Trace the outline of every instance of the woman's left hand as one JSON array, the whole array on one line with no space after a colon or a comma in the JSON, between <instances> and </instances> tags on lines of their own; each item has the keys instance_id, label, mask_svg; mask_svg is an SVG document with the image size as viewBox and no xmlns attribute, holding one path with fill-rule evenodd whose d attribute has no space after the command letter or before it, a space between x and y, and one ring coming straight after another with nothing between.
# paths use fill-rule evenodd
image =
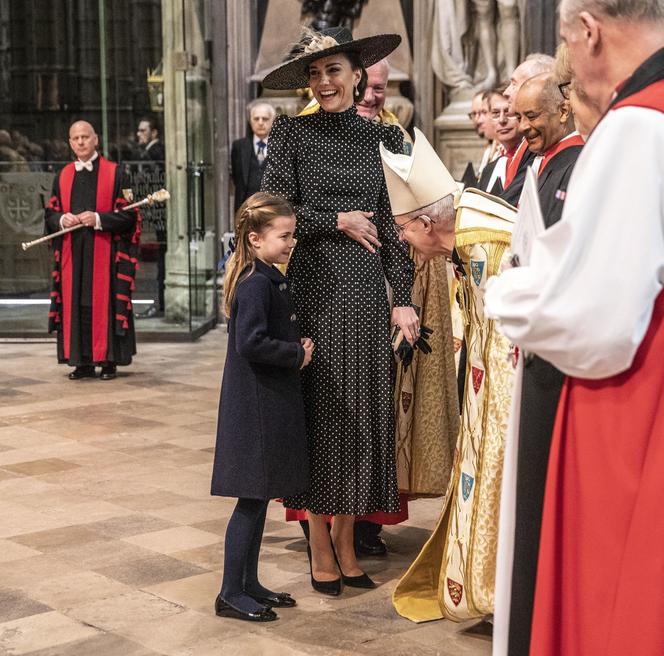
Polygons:
<instances>
[{"instance_id":1,"label":"woman's left hand","mask_svg":"<svg viewBox=\"0 0 664 656\"><path fill-rule=\"evenodd\" d=\"M391 321L392 325L398 325L406 339L412 346L420 335L420 328L419 319L414 309L410 306L404 306L400 307L394 307L392 310Z\"/></svg>"}]
</instances>

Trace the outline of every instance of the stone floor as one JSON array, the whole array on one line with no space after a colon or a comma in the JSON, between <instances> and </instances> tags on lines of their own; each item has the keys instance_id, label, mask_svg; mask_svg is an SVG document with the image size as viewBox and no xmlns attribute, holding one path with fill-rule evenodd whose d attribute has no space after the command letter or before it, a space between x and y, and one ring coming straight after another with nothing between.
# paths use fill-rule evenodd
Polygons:
<instances>
[{"instance_id":1,"label":"stone floor","mask_svg":"<svg viewBox=\"0 0 664 656\"><path fill-rule=\"evenodd\" d=\"M134 364L113 381L67 381L67 368L55 365L54 344L0 344L0 655L65 656L218 656L364 654L465 656L490 654L490 643L484 625L459 625L445 621L416 625L396 615L389 598L400 574L418 551L437 518L438 500L413 502L410 522L384 531L391 550L390 558L363 561L367 570L381 585L368 593L347 589L336 600L314 593L308 583L305 548L298 526L285 524L281 507L271 503L262 556L262 578L267 586L292 592L299 602L298 608L282 610L279 622L259 626L215 617L212 606L220 581L225 525L234 501L208 496L219 386L225 347L224 330L218 329L194 344L143 344Z\"/></svg>"}]
</instances>

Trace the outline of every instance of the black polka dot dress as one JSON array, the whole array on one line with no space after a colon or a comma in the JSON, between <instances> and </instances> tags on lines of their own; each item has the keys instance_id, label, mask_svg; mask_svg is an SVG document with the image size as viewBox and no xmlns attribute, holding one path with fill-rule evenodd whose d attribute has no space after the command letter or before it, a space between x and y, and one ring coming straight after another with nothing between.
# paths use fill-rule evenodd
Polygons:
<instances>
[{"instance_id":1,"label":"black polka dot dress","mask_svg":"<svg viewBox=\"0 0 664 656\"><path fill-rule=\"evenodd\" d=\"M404 245L399 243L393 222L379 154L379 141L394 152L401 152L403 139L398 127L377 124L358 116L354 107L342 113L320 112L300 117L278 116L269 137L269 153L261 189L287 198L294 204L297 218L297 244L287 269L302 335L311 337L316 345L312 362L302 373L303 388L312 484L308 493L285 499L285 506L321 514L365 514L378 511L399 512L395 457L393 395L391 379L390 314L385 277L394 291L394 305L409 305L414 268ZM354 210L372 211L382 248L375 255L336 229L337 213Z\"/></svg>"}]
</instances>

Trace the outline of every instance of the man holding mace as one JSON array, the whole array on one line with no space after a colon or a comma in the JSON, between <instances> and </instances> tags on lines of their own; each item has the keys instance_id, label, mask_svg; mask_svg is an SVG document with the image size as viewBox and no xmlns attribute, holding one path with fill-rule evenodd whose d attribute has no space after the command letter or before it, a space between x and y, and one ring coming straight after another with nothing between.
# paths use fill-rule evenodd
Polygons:
<instances>
[{"instance_id":1,"label":"man holding mace","mask_svg":"<svg viewBox=\"0 0 664 656\"><path fill-rule=\"evenodd\" d=\"M55 178L52 195L45 212L46 233L54 233L64 229L82 227L54 239L54 264L48 332L56 332L58 362L76 367L69 375L70 380L95 377L95 366L101 366L101 380L115 379L117 365L129 365L136 351L131 300L137 266L137 255L140 232L140 214L136 211L121 211L129 202L123 195L130 196L121 169L97 153L98 138L92 125L85 121L76 121L69 129L69 144L77 159L63 168Z\"/></svg>"}]
</instances>

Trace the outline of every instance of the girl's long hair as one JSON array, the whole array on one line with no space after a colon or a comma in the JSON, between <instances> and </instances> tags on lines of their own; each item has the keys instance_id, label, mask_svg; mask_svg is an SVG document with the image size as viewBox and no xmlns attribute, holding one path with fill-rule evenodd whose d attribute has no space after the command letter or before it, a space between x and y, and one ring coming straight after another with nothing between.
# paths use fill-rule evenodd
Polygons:
<instances>
[{"instance_id":1,"label":"girl's long hair","mask_svg":"<svg viewBox=\"0 0 664 656\"><path fill-rule=\"evenodd\" d=\"M226 263L224 281L224 308L226 316L229 317L238 284L242 281L241 275L247 266L252 267L245 278L255 270L255 254L249 241L250 232L260 233L276 218L280 216L293 216L294 212L291 204L283 198L263 192L257 192L251 196L241 205L236 214L235 244L235 250Z\"/></svg>"}]
</instances>

